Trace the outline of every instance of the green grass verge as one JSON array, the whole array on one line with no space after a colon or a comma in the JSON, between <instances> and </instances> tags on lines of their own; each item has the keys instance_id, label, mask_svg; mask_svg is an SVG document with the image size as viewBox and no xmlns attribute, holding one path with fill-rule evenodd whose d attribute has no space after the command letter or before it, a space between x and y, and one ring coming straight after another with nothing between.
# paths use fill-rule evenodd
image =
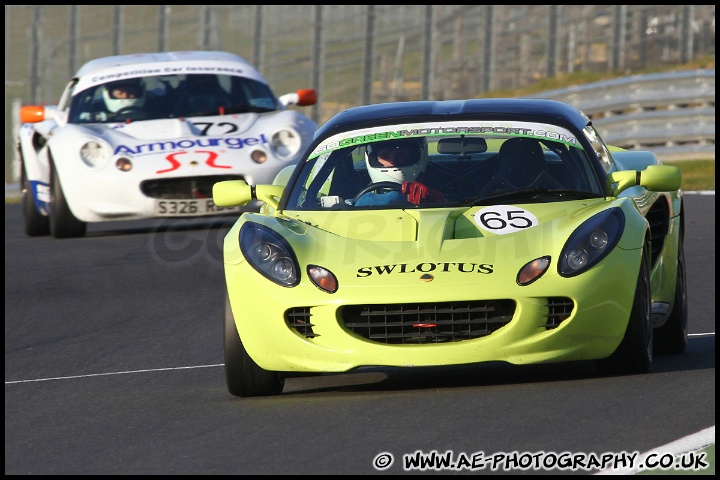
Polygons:
<instances>
[{"instance_id":1,"label":"green grass verge","mask_svg":"<svg viewBox=\"0 0 720 480\"><path fill-rule=\"evenodd\" d=\"M682 171L682 179L681 188L685 191L715 190L715 160L710 159L706 160L699 160L672 162L664 162L662 164L678 166Z\"/></svg>"}]
</instances>

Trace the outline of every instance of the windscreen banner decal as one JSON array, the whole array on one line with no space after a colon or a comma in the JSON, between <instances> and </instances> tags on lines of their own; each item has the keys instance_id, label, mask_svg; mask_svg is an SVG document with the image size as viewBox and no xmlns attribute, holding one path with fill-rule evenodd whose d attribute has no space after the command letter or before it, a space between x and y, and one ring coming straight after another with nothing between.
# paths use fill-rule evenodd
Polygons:
<instances>
[{"instance_id":1,"label":"windscreen banner decal","mask_svg":"<svg viewBox=\"0 0 720 480\"><path fill-rule=\"evenodd\" d=\"M200 60L192 62L184 61L146 63L142 64L126 65L104 69L90 75L81 77L74 89L74 93L80 92L90 87L97 85L124 79L154 76L188 74L208 74L241 76L254 79L265 83L264 79L257 74L251 67L240 67L236 62L205 61Z\"/></svg>"},{"instance_id":2,"label":"windscreen banner decal","mask_svg":"<svg viewBox=\"0 0 720 480\"><path fill-rule=\"evenodd\" d=\"M516 136L550 140L567 144L576 147L580 147L577 138L567 130L561 127L553 125L527 122L465 121L409 124L368 128L345 132L330 137L315 148L309 159L333 150L385 140L418 137L458 135L474 135L486 137L491 137L495 136L504 138Z\"/></svg>"}]
</instances>

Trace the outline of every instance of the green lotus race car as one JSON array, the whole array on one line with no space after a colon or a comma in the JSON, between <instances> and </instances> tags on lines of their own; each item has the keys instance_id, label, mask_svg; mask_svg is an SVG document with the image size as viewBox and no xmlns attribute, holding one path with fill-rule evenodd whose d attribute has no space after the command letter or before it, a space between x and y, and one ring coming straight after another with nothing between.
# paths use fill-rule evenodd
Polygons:
<instances>
[{"instance_id":1,"label":"green lotus race car","mask_svg":"<svg viewBox=\"0 0 720 480\"><path fill-rule=\"evenodd\" d=\"M420 367L501 361L519 365L594 359L602 375L649 372L654 353L681 353L687 345L687 304L683 241L683 202L680 169L663 164L649 151L628 151L606 145L586 115L563 102L534 99L475 99L463 101L413 101L360 106L338 113L321 126L299 163L280 172L272 185L249 185L242 180L219 181L213 187L213 200L219 207L241 206L257 200L264 202L259 212L243 212L224 239L224 269L227 288L224 347L227 388L232 395L244 397L281 394L287 374L303 372L344 372L365 366Z\"/></svg>"}]
</instances>

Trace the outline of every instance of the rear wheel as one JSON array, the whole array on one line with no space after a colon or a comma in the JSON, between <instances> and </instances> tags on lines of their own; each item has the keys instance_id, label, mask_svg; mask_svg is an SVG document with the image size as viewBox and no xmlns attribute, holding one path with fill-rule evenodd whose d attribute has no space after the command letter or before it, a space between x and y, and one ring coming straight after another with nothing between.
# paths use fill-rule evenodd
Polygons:
<instances>
[{"instance_id":1,"label":"rear wheel","mask_svg":"<svg viewBox=\"0 0 720 480\"><path fill-rule=\"evenodd\" d=\"M50 218L50 228L52 235L56 238L66 238L81 237L85 235L87 224L77 219L70 210L64 195L64 193L57 174L53 171L51 177L51 195Z\"/></svg>"},{"instance_id":2,"label":"rear wheel","mask_svg":"<svg viewBox=\"0 0 720 480\"><path fill-rule=\"evenodd\" d=\"M677 259L677 274L675 294L673 308L669 316L664 325L655 330L655 352L662 354L674 354L684 352L687 346L687 303L686 280L685 263L682 233L679 240L678 256Z\"/></svg>"},{"instance_id":3,"label":"rear wheel","mask_svg":"<svg viewBox=\"0 0 720 480\"><path fill-rule=\"evenodd\" d=\"M23 167L21 180L22 198L22 205L24 220L24 226L26 235L33 237L38 236L44 236L50 234L50 228L48 216L43 215L37 210L29 181Z\"/></svg>"},{"instance_id":4,"label":"rear wheel","mask_svg":"<svg viewBox=\"0 0 720 480\"><path fill-rule=\"evenodd\" d=\"M643 254L635 292L634 300L624 338L614 353L607 358L598 360L597 365L598 370L604 374L630 374L645 373L649 371L652 363L653 347L653 330L651 320L651 310L652 306L649 259L646 248Z\"/></svg>"},{"instance_id":5,"label":"rear wheel","mask_svg":"<svg viewBox=\"0 0 720 480\"><path fill-rule=\"evenodd\" d=\"M269 371L263 369L254 362L247 353L237 331L229 299L226 296L225 307L224 330L224 351L226 383L229 393L235 396L245 397L277 395L281 393L285 382L283 375L279 372Z\"/></svg>"}]
</instances>

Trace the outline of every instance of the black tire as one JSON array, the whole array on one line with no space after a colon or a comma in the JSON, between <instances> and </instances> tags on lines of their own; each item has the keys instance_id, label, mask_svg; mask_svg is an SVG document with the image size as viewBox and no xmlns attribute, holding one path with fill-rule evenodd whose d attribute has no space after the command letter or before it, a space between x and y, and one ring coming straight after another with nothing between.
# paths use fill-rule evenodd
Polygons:
<instances>
[{"instance_id":1,"label":"black tire","mask_svg":"<svg viewBox=\"0 0 720 480\"><path fill-rule=\"evenodd\" d=\"M636 287L633 304L625 334L623 339L614 353L607 358L596 361L598 370L603 374L632 374L647 373L651 368L653 356L653 333L651 313L652 305L650 274L650 261L647 253L649 247L644 250Z\"/></svg>"},{"instance_id":2,"label":"black tire","mask_svg":"<svg viewBox=\"0 0 720 480\"><path fill-rule=\"evenodd\" d=\"M687 312L686 274L683 241L681 232L679 241L677 265L677 273L675 295L673 308L669 316L664 325L655 330L655 353L662 354L676 354L684 352L687 346L688 325Z\"/></svg>"},{"instance_id":3,"label":"black tire","mask_svg":"<svg viewBox=\"0 0 720 480\"><path fill-rule=\"evenodd\" d=\"M67 238L82 237L86 234L87 224L77 219L72 213L67 203L57 174L53 171L51 175L51 196L50 217L49 221L50 225L50 231L55 238Z\"/></svg>"},{"instance_id":4,"label":"black tire","mask_svg":"<svg viewBox=\"0 0 720 480\"><path fill-rule=\"evenodd\" d=\"M226 296L225 306L224 329L224 351L226 386L231 395L242 397L267 396L279 395L284 388L285 378L280 372L268 371L263 369L254 362L247 353L238 334L229 300Z\"/></svg>"},{"instance_id":5,"label":"black tire","mask_svg":"<svg viewBox=\"0 0 720 480\"><path fill-rule=\"evenodd\" d=\"M34 200L32 191L26 174L23 166L21 177L22 201L22 205L24 220L24 227L26 235L31 237L42 236L50 235L50 226L48 217L40 213L37 209Z\"/></svg>"}]
</instances>

